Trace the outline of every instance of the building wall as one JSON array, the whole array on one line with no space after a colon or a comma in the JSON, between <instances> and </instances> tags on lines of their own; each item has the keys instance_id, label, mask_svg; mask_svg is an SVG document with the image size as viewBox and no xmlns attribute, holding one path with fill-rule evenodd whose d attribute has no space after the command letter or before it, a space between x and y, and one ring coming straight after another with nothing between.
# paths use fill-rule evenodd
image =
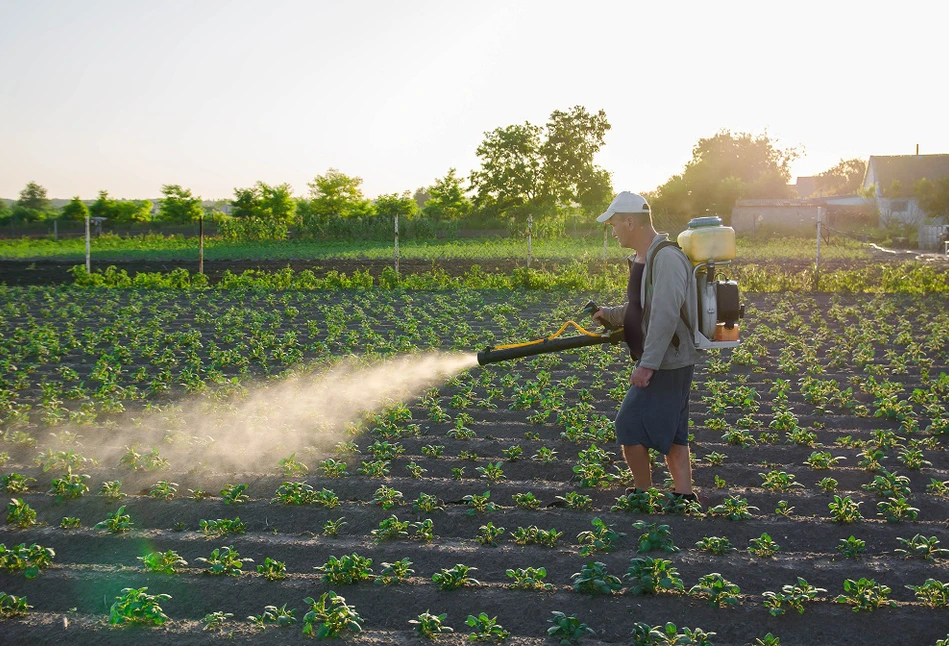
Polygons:
<instances>
[{"instance_id":1,"label":"building wall","mask_svg":"<svg viewBox=\"0 0 949 646\"><path fill-rule=\"evenodd\" d=\"M817 206L774 206L770 205L750 206L737 206L733 207L731 225L738 234L752 234L766 232L787 234L810 233L816 231L817 215Z\"/></svg>"}]
</instances>

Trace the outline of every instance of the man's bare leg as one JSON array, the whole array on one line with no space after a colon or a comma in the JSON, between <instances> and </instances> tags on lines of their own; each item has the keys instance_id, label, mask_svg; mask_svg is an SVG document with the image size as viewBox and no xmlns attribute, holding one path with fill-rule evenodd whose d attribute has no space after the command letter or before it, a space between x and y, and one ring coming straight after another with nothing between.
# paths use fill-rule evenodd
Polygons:
<instances>
[{"instance_id":1,"label":"man's bare leg","mask_svg":"<svg viewBox=\"0 0 949 646\"><path fill-rule=\"evenodd\" d=\"M672 444L669 453L666 457L666 462L674 482L674 492L682 494L693 494L690 458L690 450L688 445Z\"/></svg>"},{"instance_id":2,"label":"man's bare leg","mask_svg":"<svg viewBox=\"0 0 949 646\"><path fill-rule=\"evenodd\" d=\"M633 475L635 488L644 491L650 488L652 484L651 469L649 459L648 449L642 445L622 445L622 452L628 466Z\"/></svg>"}]
</instances>

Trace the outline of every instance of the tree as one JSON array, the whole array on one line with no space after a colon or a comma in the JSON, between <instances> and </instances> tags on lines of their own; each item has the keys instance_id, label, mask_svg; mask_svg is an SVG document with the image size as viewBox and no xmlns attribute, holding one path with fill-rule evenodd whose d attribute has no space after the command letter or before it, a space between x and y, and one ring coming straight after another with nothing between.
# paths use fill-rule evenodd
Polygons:
<instances>
[{"instance_id":1,"label":"tree","mask_svg":"<svg viewBox=\"0 0 949 646\"><path fill-rule=\"evenodd\" d=\"M62 216L64 220L76 222L84 222L86 217L90 214L89 208L86 205L77 195L72 200L63 207L62 212Z\"/></svg>"},{"instance_id":2,"label":"tree","mask_svg":"<svg viewBox=\"0 0 949 646\"><path fill-rule=\"evenodd\" d=\"M308 183L310 194L309 212L313 215L322 217L337 216L344 218L372 214L372 204L363 194L360 187L362 183L362 178L349 176L331 167L325 175L317 175L312 182Z\"/></svg>"},{"instance_id":3,"label":"tree","mask_svg":"<svg viewBox=\"0 0 949 646\"><path fill-rule=\"evenodd\" d=\"M914 194L917 198L920 207L931 217L935 218L942 217L949 218L949 177L945 177L934 182L926 178L917 181L914 187Z\"/></svg>"},{"instance_id":4,"label":"tree","mask_svg":"<svg viewBox=\"0 0 949 646\"><path fill-rule=\"evenodd\" d=\"M540 150L544 166L545 190L561 205L578 204L587 215L602 212L612 198L612 186L609 174L593 163L593 158L604 144L605 133L611 128L603 109L592 115L582 106L575 106L567 112L556 110L552 113L546 127L546 138Z\"/></svg>"},{"instance_id":5,"label":"tree","mask_svg":"<svg viewBox=\"0 0 949 646\"><path fill-rule=\"evenodd\" d=\"M839 163L818 175L817 180L818 193L823 196L846 195L856 195L862 183L866 170L866 163L861 159L855 158L847 160L841 159Z\"/></svg>"},{"instance_id":6,"label":"tree","mask_svg":"<svg viewBox=\"0 0 949 646\"><path fill-rule=\"evenodd\" d=\"M729 222L732 208L738 199L775 199L791 197L789 164L799 155L795 149L782 150L775 147L774 143L766 134L754 136L746 133L733 134L727 130L723 130L712 137L700 139L693 149L693 155L682 173L671 178L651 195L653 211L660 216L670 217L683 225L687 219L708 214L717 214Z\"/></svg>"},{"instance_id":7,"label":"tree","mask_svg":"<svg viewBox=\"0 0 949 646\"><path fill-rule=\"evenodd\" d=\"M109 197L108 191L104 190L100 190L97 199L89 208L90 217L98 217L110 219L114 219L117 201Z\"/></svg>"},{"instance_id":8,"label":"tree","mask_svg":"<svg viewBox=\"0 0 949 646\"><path fill-rule=\"evenodd\" d=\"M0 222L5 222L9 220L12 216L12 212L9 205L5 199L0 198Z\"/></svg>"},{"instance_id":9,"label":"tree","mask_svg":"<svg viewBox=\"0 0 949 646\"><path fill-rule=\"evenodd\" d=\"M457 177L455 168L450 168L445 177L436 179L434 184L428 189L428 198L422 211L425 216L437 220L453 220L463 218L470 213L472 206L471 202L467 197L461 183L461 179Z\"/></svg>"},{"instance_id":10,"label":"tree","mask_svg":"<svg viewBox=\"0 0 949 646\"><path fill-rule=\"evenodd\" d=\"M481 160L481 168L471 173L470 182L475 194L474 205L488 214L516 216L541 207L545 196L542 189L542 179L541 128L526 122L521 125L512 125L485 133L485 138L475 152Z\"/></svg>"},{"instance_id":11,"label":"tree","mask_svg":"<svg viewBox=\"0 0 949 646\"><path fill-rule=\"evenodd\" d=\"M406 191L401 194L394 193L380 195L376 200L374 204L375 213L379 216L383 216L391 218L397 215L401 218L413 218L418 212L418 208L415 200L409 192Z\"/></svg>"},{"instance_id":12,"label":"tree","mask_svg":"<svg viewBox=\"0 0 949 646\"><path fill-rule=\"evenodd\" d=\"M44 187L31 180L21 192L17 206L22 208L40 212L48 212L51 207L51 203L47 196L47 191Z\"/></svg>"},{"instance_id":13,"label":"tree","mask_svg":"<svg viewBox=\"0 0 949 646\"><path fill-rule=\"evenodd\" d=\"M151 220L151 211L153 204L150 200L121 200L116 202L112 211L112 216L115 222L146 222Z\"/></svg>"},{"instance_id":14,"label":"tree","mask_svg":"<svg viewBox=\"0 0 949 646\"><path fill-rule=\"evenodd\" d=\"M176 223L189 223L199 219L203 215L203 211L200 197L193 196L190 189L185 189L178 185L163 185L161 190L163 198L159 200L159 218L165 221Z\"/></svg>"}]
</instances>

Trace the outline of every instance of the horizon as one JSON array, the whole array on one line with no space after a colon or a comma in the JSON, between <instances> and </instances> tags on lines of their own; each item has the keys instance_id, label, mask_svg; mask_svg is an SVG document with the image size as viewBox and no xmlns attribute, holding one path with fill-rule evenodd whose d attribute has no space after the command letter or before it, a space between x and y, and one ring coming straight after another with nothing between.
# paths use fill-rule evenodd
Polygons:
<instances>
[{"instance_id":1,"label":"horizon","mask_svg":"<svg viewBox=\"0 0 949 646\"><path fill-rule=\"evenodd\" d=\"M879 20L858 3L802 3L767 6L744 1L721 6L638 7L612 0L590 3L580 12L567 1L482 2L473 7L425 0L396 4L368 0L352 3L281 1L268 4L208 0L197 5L175 0L153 7L112 0L92 2L0 0L0 71L6 86L0 101L0 196L14 200L29 180L45 186L52 199L95 199L100 189L119 199L155 199L164 184L179 184L207 201L231 199L234 189L256 183L290 184L296 197L307 193L307 182L331 168L362 179L367 198L425 188L455 167L464 179L479 165L475 151L487 131L526 121L542 127L552 111L582 105L592 112L603 108L612 127L595 162L611 173L614 190L651 191L683 170L697 141L723 130L768 135L779 149L803 148L803 155L791 164L791 179L819 174L843 159L902 154L949 154L949 141L935 61L941 60L939 28L949 8L911 1L898 15ZM913 48L891 46L912 37Z\"/></svg>"}]
</instances>

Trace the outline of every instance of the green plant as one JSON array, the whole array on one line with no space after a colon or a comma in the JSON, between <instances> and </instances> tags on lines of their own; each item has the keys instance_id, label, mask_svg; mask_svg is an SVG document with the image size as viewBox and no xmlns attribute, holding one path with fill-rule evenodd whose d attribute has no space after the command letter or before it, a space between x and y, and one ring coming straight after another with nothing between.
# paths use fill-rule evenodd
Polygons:
<instances>
[{"instance_id":1,"label":"green plant","mask_svg":"<svg viewBox=\"0 0 949 646\"><path fill-rule=\"evenodd\" d=\"M407 558L403 559L389 563L390 562L382 562L382 570L376 579L375 583L379 585L389 585L400 584L408 581L415 572L411 567L412 561Z\"/></svg>"},{"instance_id":2,"label":"green plant","mask_svg":"<svg viewBox=\"0 0 949 646\"><path fill-rule=\"evenodd\" d=\"M923 584L918 586L906 585L905 587L913 591L917 599L925 605L932 608L942 608L949 607L949 583L941 582L935 579L927 578Z\"/></svg>"},{"instance_id":3,"label":"green plant","mask_svg":"<svg viewBox=\"0 0 949 646\"><path fill-rule=\"evenodd\" d=\"M266 557L263 563L257 565L257 572L262 576L271 581L279 580L286 578L286 566L285 562L275 560L269 557Z\"/></svg>"},{"instance_id":4,"label":"green plant","mask_svg":"<svg viewBox=\"0 0 949 646\"><path fill-rule=\"evenodd\" d=\"M138 557L138 560L142 561L144 569L155 573L172 575L177 573L177 567L184 567L189 564L176 552L172 550L164 552L151 552L142 557Z\"/></svg>"},{"instance_id":5,"label":"green plant","mask_svg":"<svg viewBox=\"0 0 949 646\"><path fill-rule=\"evenodd\" d=\"M178 484L173 482L162 480L155 484L149 492L149 496L167 501L169 501L173 499L177 492Z\"/></svg>"},{"instance_id":6,"label":"green plant","mask_svg":"<svg viewBox=\"0 0 949 646\"><path fill-rule=\"evenodd\" d=\"M489 522L484 525L480 526L478 534L475 538L479 544L491 547L496 547L498 538L503 535L505 528L503 527L496 527L493 522Z\"/></svg>"},{"instance_id":7,"label":"green plant","mask_svg":"<svg viewBox=\"0 0 949 646\"><path fill-rule=\"evenodd\" d=\"M786 612L785 605L792 609L797 610L799 614L804 614L804 604L814 600L818 594L828 590L810 585L805 579L798 577L795 585L784 585L780 592L767 591L763 593L764 605L772 616L779 616Z\"/></svg>"},{"instance_id":8,"label":"green plant","mask_svg":"<svg viewBox=\"0 0 949 646\"><path fill-rule=\"evenodd\" d=\"M511 589L533 590L548 590L552 588L552 585L544 581L547 574L545 567L537 568L527 567L529 568L518 568L506 570L506 574L513 582L508 585Z\"/></svg>"},{"instance_id":9,"label":"green plant","mask_svg":"<svg viewBox=\"0 0 949 646\"><path fill-rule=\"evenodd\" d=\"M107 515L106 519L98 523L93 527L96 529L105 529L113 534L126 532L130 530L133 524L129 515L125 513L125 508L123 505L113 512Z\"/></svg>"},{"instance_id":10,"label":"green plant","mask_svg":"<svg viewBox=\"0 0 949 646\"><path fill-rule=\"evenodd\" d=\"M71 517L67 516L62 518L60 525L60 529L76 529L81 527L81 519L77 517Z\"/></svg>"},{"instance_id":11,"label":"green plant","mask_svg":"<svg viewBox=\"0 0 949 646\"><path fill-rule=\"evenodd\" d=\"M468 514L480 513L487 513L497 510L497 505L489 501L490 495L490 491L486 491L482 494L472 494L464 496L462 499L469 507Z\"/></svg>"},{"instance_id":12,"label":"green plant","mask_svg":"<svg viewBox=\"0 0 949 646\"><path fill-rule=\"evenodd\" d=\"M35 478L28 477L16 472L0 476L0 485L8 494L23 493L27 492L31 483L37 482Z\"/></svg>"},{"instance_id":13,"label":"green plant","mask_svg":"<svg viewBox=\"0 0 949 646\"><path fill-rule=\"evenodd\" d=\"M603 562L590 562L582 567L580 571L570 576L573 581L573 589L578 592L589 594L593 596L598 594L611 595L622 587L622 581L614 575L608 574L606 566Z\"/></svg>"},{"instance_id":14,"label":"green plant","mask_svg":"<svg viewBox=\"0 0 949 646\"><path fill-rule=\"evenodd\" d=\"M696 585L689 590L689 594L700 598L704 598L708 600L710 604L719 607L724 607L739 603L740 588L717 573L711 573L700 577Z\"/></svg>"},{"instance_id":15,"label":"green plant","mask_svg":"<svg viewBox=\"0 0 949 646\"><path fill-rule=\"evenodd\" d=\"M403 504L403 494L399 491L385 485L381 485L375 492L369 503L380 505L384 510L388 510L396 506Z\"/></svg>"},{"instance_id":16,"label":"green plant","mask_svg":"<svg viewBox=\"0 0 949 646\"><path fill-rule=\"evenodd\" d=\"M457 564L451 568L447 568L440 570L433 574L432 580L437 586L443 590L454 590L464 586L480 586L481 582L469 576L470 573L478 569L460 564Z\"/></svg>"},{"instance_id":17,"label":"green plant","mask_svg":"<svg viewBox=\"0 0 949 646\"><path fill-rule=\"evenodd\" d=\"M519 445L512 445L501 452L508 462L514 462L521 458L523 451L522 447Z\"/></svg>"},{"instance_id":18,"label":"green plant","mask_svg":"<svg viewBox=\"0 0 949 646\"><path fill-rule=\"evenodd\" d=\"M937 548L940 542L936 536L926 537L916 533L911 539L897 538L897 539L903 547L895 549L895 553L901 554L906 558L919 558L928 561L932 561L938 558L944 558L949 556L949 549Z\"/></svg>"},{"instance_id":19,"label":"green plant","mask_svg":"<svg viewBox=\"0 0 949 646\"><path fill-rule=\"evenodd\" d=\"M244 493L248 488L246 484L228 484L219 492L225 504L243 504L249 500L249 496Z\"/></svg>"},{"instance_id":20,"label":"green plant","mask_svg":"<svg viewBox=\"0 0 949 646\"><path fill-rule=\"evenodd\" d=\"M736 551L727 537L707 536L695 543L695 546L702 550L715 555L723 555L729 552Z\"/></svg>"},{"instance_id":21,"label":"green plant","mask_svg":"<svg viewBox=\"0 0 949 646\"><path fill-rule=\"evenodd\" d=\"M251 615L246 618L260 628L265 628L267 624L272 623L282 628L288 627L296 623L295 610L286 608L286 603L279 608L273 605L265 606L264 611L259 615Z\"/></svg>"},{"instance_id":22,"label":"green plant","mask_svg":"<svg viewBox=\"0 0 949 646\"><path fill-rule=\"evenodd\" d=\"M526 528L522 527L516 528L512 535L512 539L515 544L524 545L537 544L549 548L553 548L561 537L563 533L553 528L549 530L543 530L533 525Z\"/></svg>"},{"instance_id":23,"label":"green plant","mask_svg":"<svg viewBox=\"0 0 949 646\"><path fill-rule=\"evenodd\" d=\"M680 592L684 589L683 583L676 568L672 565L672 561L664 559L654 559L648 556L631 559L630 565L624 578L630 586L628 591L633 595L646 594L655 594L661 591Z\"/></svg>"},{"instance_id":24,"label":"green plant","mask_svg":"<svg viewBox=\"0 0 949 646\"><path fill-rule=\"evenodd\" d=\"M668 525L653 523L647 523L644 521L638 521L633 524L633 529L641 531L638 541L638 553L646 553L659 549L671 553L678 552L679 548L674 545L671 535L671 530Z\"/></svg>"},{"instance_id":25,"label":"green plant","mask_svg":"<svg viewBox=\"0 0 949 646\"><path fill-rule=\"evenodd\" d=\"M469 641L502 643L506 640L510 633L504 629L497 621L497 617L490 618L486 613L481 612L478 616L469 615L466 620L466 624L476 632L469 633Z\"/></svg>"},{"instance_id":26,"label":"green plant","mask_svg":"<svg viewBox=\"0 0 949 646\"><path fill-rule=\"evenodd\" d=\"M795 508L792 506L790 506L787 500L780 500L777 505L775 509L775 514L786 518L789 517Z\"/></svg>"},{"instance_id":27,"label":"green plant","mask_svg":"<svg viewBox=\"0 0 949 646\"><path fill-rule=\"evenodd\" d=\"M582 622L573 615L568 616L559 611L552 611L553 617L547 621L553 625L547 630L547 635L561 645L566 646L577 643L584 637L589 636L595 636L595 631Z\"/></svg>"},{"instance_id":28,"label":"green plant","mask_svg":"<svg viewBox=\"0 0 949 646\"><path fill-rule=\"evenodd\" d=\"M28 547L23 543L13 547L7 548L5 544L0 543L0 569L24 573L25 578L29 579L36 578L39 574L40 570L50 565L55 555L53 548L46 548L34 543Z\"/></svg>"},{"instance_id":29,"label":"green plant","mask_svg":"<svg viewBox=\"0 0 949 646\"><path fill-rule=\"evenodd\" d=\"M891 589L887 586L876 583L874 579L862 578L858 580L846 579L843 584L844 592L833 600L837 603L852 605L854 612L874 610L882 606L896 606L895 602L888 600Z\"/></svg>"},{"instance_id":30,"label":"green plant","mask_svg":"<svg viewBox=\"0 0 949 646\"><path fill-rule=\"evenodd\" d=\"M489 463L485 466L477 467L476 470L482 477L488 479L490 482L495 483L505 479L501 462Z\"/></svg>"},{"instance_id":31,"label":"green plant","mask_svg":"<svg viewBox=\"0 0 949 646\"><path fill-rule=\"evenodd\" d=\"M363 620L354 607L347 604L344 598L332 591L321 594L318 600L308 597L303 600L311 608L304 617L303 634L319 639L336 638L346 633L361 633Z\"/></svg>"},{"instance_id":32,"label":"green plant","mask_svg":"<svg viewBox=\"0 0 949 646\"><path fill-rule=\"evenodd\" d=\"M863 518L858 508L863 502L856 502L849 496L842 498L835 494L833 502L829 503L828 507L831 512L832 520L839 523L848 524L861 521Z\"/></svg>"},{"instance_id":33,"label":"green plant","mask_svg":"<svg viewBox=\"0 0 949 646\"><path fill-rule=\"evenodd\" d=\"M795 480L793 476L785 471L774 470L767 473L758 473L763 481L761 486L767 490L783 492L789 491L792 488L802 488L803 486Z\"/></svg>"},{"instance_id":34,"label":"green plant","mask_svg":"<svg viewBox=\"0 0 949 646\"><path fill-rule=\"evenodd\" d=\"M598 552L611 552L615 547L615 542L625 535L624 533L617 533L603 521L599 518L594 518L591 522L593 529L581 532L577 535L577 540L581 547L580 552L581 556L587 557Z\"/></svg>"},{"instance_id":35,"label":"green plant","mask_svg":"<svg viewBox=\"0 0 949 646\"><path fill-rule=\"evenodd\" d=\"M424 493L420 493L413 503L413 509L419 512L426 513L431 513L442 510L445 508L444 502L434 495Z\"/></svg>"},{"instance_id":36,"label":"green plant","mask_svg":"<svg viewBox=\"0 0 949 646\"><path fill-rule=\"evenodd\" d=\"M203 624L202 630L206 631L210 631L214 630L219 631L222 629L225 622L233 617L233 613L226 613L222 611L215 611L205 615L201 620Z\"/></svg>"},{"instance_id":37,"label":"green plant","mask_svg":"<svg viewBox=\"0 0 949 646\"><path fill-rule=\"evenodd\" d=\"M314 568L322 577L325 583L332 585L349 585L373 579L372 567L372 558L362 557L354 553L350 555L345 555L338 559L331 555L325 564Z\"/></svg>"},{"instance_id":38,"label":"green plant","mask_svg":"<svg viewBox=\"0 0 949 646\"><path fill-rule=\"evenodd\" d=\"M109 624L114 626L133 625L141 625L162 626L169 618L162 610L160 603L171 599L170 595L166 594L148 595L146 586L141 588L124 588L116 598L110 609L109 616Z\"/></svg>"},{"instance_id":39,"label":"green plant","mask_svg":"<svg viewBox=\"0 0 949 646\"><path fill-rule=\"evenodd\" d=\"M414 626L415 633L421 637L428 639L435 639L440 633L453 632L452 628L441 624L447 617L447 613L443 613L439 615L433 615L427 609L425 612L418 615L416 619L408 621Z\"/></svg>"},{"instance_id":40,"label":"green plant","mask_svg":"<svg viewBox=\"0 0 949 646\"><path fill-rule=\"evenodd\" d=\"M877 503L878 511L878 516L882 516L888 523L898 523L907 520L915 520L920 509L911 506L906 498L901 496L896 496Z\"/></svg>"},{"instance_id":41,"label":"green plant","mask_svg":"<svg viewBox=\"0 0 949 646\"><path fill-rule=\"evenodd\" d=\"M707 632L700 628L691 629L683 627L681 633L675 623L669 622L662 626L652 626L643 622L636 622L631 633L632 646L711 646L711 638L715 636L716 632Z\"/></svg>"},{"instance_id":42,"label":"green plant","mask_svg":"<svg viewBox=\"0 0 949 646\"><path fill-rule=\"evenodd\" d=\"M829 477L825 477L817 483L818 487L826 493L832 493L836 491L839 483L836 479Z\"/></svg>"},{"instance_id":43,"label":"green plant","mask_svg":"<svg viewBox=\"0 0 949 646\"><path fill-rule=\"evenodd\" d=\"M26 615L33 606L28 604L25 596L19 597L0 592L0 619L5 619L13 617Z\"/></svg>"},{"instance_id":44,"label":"green plant","mask_svg":"<svg viewBox=\"0 0 949 646\"><path fill-rule=\"evenodd\" d=\"M615 504L611 507L611 511L620 511L635 512L649 514L654 514L662 511L665 500L662 492L655 488L651 488L644 491L637 490L625 494L618 497Z\"/></svg>"},{"instance_id":45,"label":"green plant","mask_svg":"<svg viewBox=\"0 0 949 646\"><path fill-rule=\"evenodd\" d=\"M343 517L332 521L332 519L325 521L322 527L323 536L332 537L338 536L340 529L346 524Z\"/></svg>"},{"instance_id":46,"label":"green plant","mask_svg":"<svg viewBox=\"0 0 949 646\"><path fill-rule=\"evenodd\" d=\"M760 537L750 539L748 551L756 556L763 558L775 556L780 547L767 533L763 533Z\"/></svg>"},{"instance_id":47,"label":"green plant","mask_svg":"<svg viewBox=\"0 0 949 646\"><path fill-rule=\"evenodd\" d=\"M592 508L592 497L576 492L569 492L562 496L557 496L556 499L565 502L569 508L584 511Z\"/></svg>"},{"instance_id":48,"label":"green plant","mask_svg":"<svg viewBox=\"0 0 949 646\"><path fill-rule=\"evenodd\" d=\"M324 476L330 478L339 478L347 476L347 463L332 458L328 458L319 464L319 468L323 473Z\"/></svg>"},{"instance_id":49,"label":"green plant","mask_svg":"<svg viewBox=\"0 0 949 646\"><path fill-rule=\"evenodd\" d=\"M744 520L752 518L750 510L758 511L758 507L749 506L748 501L740 496L730 496L721 504L710 508L707 513L711 516L724 517L733 521Z\"/></svg>"},{"instance_id":50,"label":"green plant","mask_svg":"<svg viewBox=\"0 0 949 646\"><path fill-rule=\"evenodd\" d=\"M244 564L253 562L253 558L240 558L239 553L230 546L214 549L208 558L197 558L196 561L204 563L208 566L203 570L204 574L214 575L239 576L243 573L242 570Z\"/></svg>"},{"instance_id":51,"label":"green plant","mask_svg":"<svg viewBox=\"0 0 949 646\"><path fill-rule=\"evenodd\" d=\"M246 526L238 516L233 519L221 519L211 520L201 519L199 522L200 531L207 537L222 537L228 535L238 535L246 533Z\"/></svg>"},{"instance_id":52,"label":"green plant","mask_svg":"<svg viewBox=\"0 0 949 646\"><path fill-rule=\"evenodd\" d=\"M539 509L542 503L530 492L526 493L517 493L512 495L512 499L514 500L516 506L525 509Z\"/></svg>"},{"instance_id":53,"label":"green plant","mask_svg":"<svg viewBox=\"0 0 949 646\"><path fill-rule=\"evenodd\" d=\"M756 638L755 643L751 646L780 646L780 639L776 636L769 632L761 638Z\"/></svg>"},{"instance_id":54,"label":"green plant","mask_svg":"<svg viewBox=\"0 0 949 646\"><path fill-rule=\"evenodd\" d=\"M21 499L13 498L7 507L6 523L15 525L24 529L36 524L37 515L35 510L27 503Z\"/></svg>"},{"instance_id":55,"label":"green plant","mask_svg":"<svg viewBox=\"0 0 949 646\"><path fill-rule=\"evenodd\" d=\"M858 539L851 535L851 536L846 539L840 539L837 548L846 558L855 559L859 557L866 549L866 543L863 539Z\"/></svg>"},{"instance_id":56,"label":"green plant","mask_svg":"<svg viewBox=\"0 0 949 646\"><path fill-rule=\"evenodd\" d=\"M305 475L309 470L306 464L296 461L294 452L291 455L278 461L278 467L285 476L289 477Z\"/></svg>"}]
</instances>

